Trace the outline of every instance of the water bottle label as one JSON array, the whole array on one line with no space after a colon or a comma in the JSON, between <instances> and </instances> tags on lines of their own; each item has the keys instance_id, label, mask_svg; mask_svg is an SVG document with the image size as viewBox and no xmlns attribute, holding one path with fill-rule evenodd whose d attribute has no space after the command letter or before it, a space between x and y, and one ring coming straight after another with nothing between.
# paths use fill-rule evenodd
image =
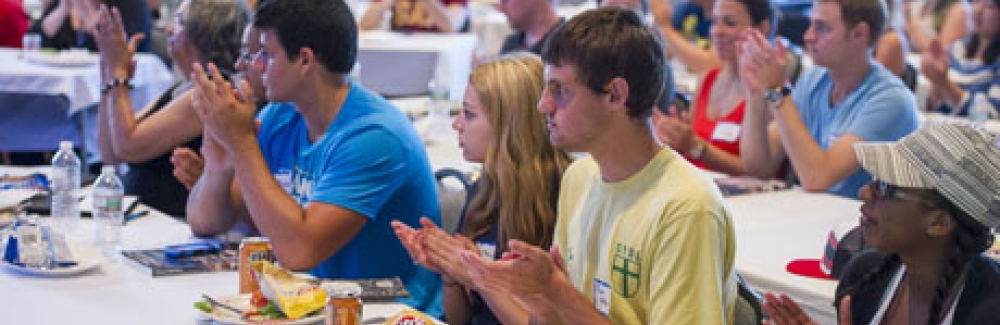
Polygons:
<instances>
[{"instance_id":1,"label":"water bottle label","mask_svg":"<svg viewBox=\"0 0 1000 325\"><path fill-rule=\"evenodd\" d=\"M102 197L95 197L94 204L95 202L95 209L102 210L106 212L119 212L123 211L122 207L123 203L123 199L121 197L109 196Z\"/></svg>"},{"instance_id":2,"label":"water bottle label","mask_svg":"<svg viewBox=\"0 0 1000 325\"><path fill-rule=\"evenodd\" d=\"M109 197L105 199L105 209L110 212L121 212L122 210L122 198L120 197Z\"/></svg>"}]
</instances>

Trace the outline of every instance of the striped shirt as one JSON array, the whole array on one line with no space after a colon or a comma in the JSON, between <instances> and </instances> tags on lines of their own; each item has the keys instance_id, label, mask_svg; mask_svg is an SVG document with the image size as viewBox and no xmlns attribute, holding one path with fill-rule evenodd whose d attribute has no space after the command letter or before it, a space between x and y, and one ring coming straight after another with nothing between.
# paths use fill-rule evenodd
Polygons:
<instances>
[{"instance_id":1,"label":"striped shirt","mask_svg":"<svg viewBox=\"0 0 1000 325\"><path fill-rule=\"evenodd\" d=\"M956 42L949 51L950 61L950 67L948 73L949 79L959 86L965 92L959 105L958 113L953 113L953 108L943 105L941 109L942 112L966 116L973 98L984 94L992 106L995 114L1000 108L1000 60L989 65L984 64L980 58L966 58L966 44L962 42Z\"/></svg>"}]
</instances>

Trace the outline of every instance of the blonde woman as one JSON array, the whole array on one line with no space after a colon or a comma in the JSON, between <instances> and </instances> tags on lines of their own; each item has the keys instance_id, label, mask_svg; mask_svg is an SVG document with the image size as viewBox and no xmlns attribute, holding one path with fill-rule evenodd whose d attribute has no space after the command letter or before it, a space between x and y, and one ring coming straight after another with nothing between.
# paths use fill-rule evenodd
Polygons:
<instances>
[{"instance_id":1,"label":"blonde woman","mask_svg":"<svg viewBox=\"0 0 1000 325\"><path fill-rule=\"evenodd\" d=\"M549 143L545 116L536 109L543 90L543 65L537 55L518 53L480 65L473 70L464 100L462 113L455 118L453 126L459 133L459 142L466 160L483 163L483 171L465 211L459 235L450 236L427 220L422 220L424 229L416 230L401 223L393 223L397 234L416 262L442 275L444 284L443 304L447 321L451 324L528 324L528 314L506 294L481 295L475 292L457 253L462 250L473 250L497 259L507 250L505 246L509 239L516 239L546 248L551 245L556 217L555 208L562 174L570 162L569 156Z\"/></svg>"}]
</instances>

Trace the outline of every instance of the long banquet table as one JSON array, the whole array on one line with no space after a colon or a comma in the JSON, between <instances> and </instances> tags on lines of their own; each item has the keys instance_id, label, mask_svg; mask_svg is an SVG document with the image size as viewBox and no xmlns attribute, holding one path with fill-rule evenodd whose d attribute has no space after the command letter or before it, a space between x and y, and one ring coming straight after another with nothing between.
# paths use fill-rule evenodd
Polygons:
<instances>
[{"instance_id":1,"label":"long banquet table","mask_svg":"<svg viewBox=\"0 0 1000 325\"><path fill-rule=\"evenodd\" d=\"M156 277L152 277L139 267L128 262L105 260L99 268L79 275L61 278L41 278L0 271L0 324L96 324L105 325L124 324L173 325L198 323L198 312L193 307L193 303L199 300L202 294L213 296L226 296L236 294L238 286L238 275L234 272L222 272ZM149 215L128 223L124 230L124 245L126 249L154 248L191 241L191 233L185 224L154 210ZM369 303L364 304L364 316L367 321L383 317L390 317L406 307L399 303Z\"/></svg>"},{"instance_id":2,"label":"long banquet table","mask_svg":"<svg viewBox=\"0 0 1000 325\"><path fill-rule=\"evenodd\" d=\"M98 63L68 66L57 64L58 60L47 61L27 60L18 49L0 48L0 93L0 151L50 151L56 149L60 140L74 140L91 148L96 148L95 125L93 114L77 114L100 100L100 76ZM174 76L162 61L153 54L140 53L135 56L136 66L131 97L136 110L143 108L174 83ZM90 58L96 63L96 54L90 54Z\"/></svg>"},{"instance_id":3,"label":"long banquet table","mask_svg":"<svg viewBox=\"0 0 1000 325\"><path fill-rule=\"evenodd\" d=\"M760 291L783 293L791 297L820 324L836 324L836 312L832 304L837 281L805 277L789 273L785 269L786 264L793 259L818 259L822 257L829 231L837 226L858 220L860 201L822 193L807 193L799 189L729 197L725 201L734 221L737 239L736 269L753 286Z\"/></svg>"},{"instance_id":4,"label":"long banquet table","mask_svg":"<svg viewBox=\"0 0 1000 325\"><path fill-rule=\"evenodd\" d=\"M194 322L197 312L190 306L202 294L226 295L236 291L236 275L232 273L213 273L153 278L129 263L108 263L96 272L74 277L52 279L24 277L0 271L0 324L55 324L72 322L82 324L189 324ZM728 197L725 202L733 218L737 239L736 269L758 290L786 293L792 297L821 324L835 324L835 313L832 303L836 282L794 275L785 271L786 262L798 258L818 258L822 256L826 235L834 227L857 219L860 202L823 193L807 193L799 189ZM191 235L186 225L154 211L151 215L131 222L125 228L125 247L133 249L158 247L190 241ZM427 144L428 155L435 169L449 167L473 173L479 166L464 161L455 141L435 141ZM403 306L396 304L367 304L365 314L371 316L383 316L397 311ZM28 312L38 305L57 312ZM405 107L404 102L397 100L398 106ZM417 111L421 103L412 103Z\"/></svg>"}]
</instances>

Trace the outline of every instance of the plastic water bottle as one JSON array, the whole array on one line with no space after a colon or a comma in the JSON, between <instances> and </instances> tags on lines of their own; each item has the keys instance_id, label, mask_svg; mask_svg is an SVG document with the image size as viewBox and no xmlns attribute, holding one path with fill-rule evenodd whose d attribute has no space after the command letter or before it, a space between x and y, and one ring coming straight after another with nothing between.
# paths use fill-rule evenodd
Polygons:
<instances>
[{"instance_id":1,"label":"plastic water bottle","mask_svg":"<svg viewBox=\"0 0 1000 325\"><path fill-rule=\"evenodd\" d=\"M978 93L973 96L972 101L970 105L968 114L970 119L977 125L982 126L990 119L993 112L993 107L986 96L982 93Z\"/></svg>"},{"instance_id":2,"label":"plastic water bottle","mask_svg":"<svg viewBox=\"0 0 1000 325\"><path fill-rule=\"evenodd\" d=\"M78 194L81 183L81 161L73 150L73 145L71 141L60 141L59 150L52 159L51 187L52 191L51 200L51 206L52 226L63 234L67 234L76 229L80 216L78 204Z\"/></svg>"},{"instance_id":3,"label":"plastic water bottle","mask_svg":"<svg viewBox=\"0 0 1000 325\"><path fill-rule=\"evenodd\" d=\"M95 227L95 243L107 253L114 253L121 247L122 237L122 226L124 221L123 204L124 188L121 181L116 174L114 166L110 165L104 165L94 185L92 198Z\"/></svg>"},{"instance_id":4,"label":"plastic water bottle","mask_svg":"<svg viewBox=\"0 0 1000 325\"><path fill-rule=\"evenodd\" d=\"M449 99L449 93L448 84L437 80L429 82L428 86L430 101L430 107L427 118L430 124L429 129L426 134L427 140L433 141L442 141L455 138L452 133L450 115L451 103Z\"/></svg>"}]
</instances>

